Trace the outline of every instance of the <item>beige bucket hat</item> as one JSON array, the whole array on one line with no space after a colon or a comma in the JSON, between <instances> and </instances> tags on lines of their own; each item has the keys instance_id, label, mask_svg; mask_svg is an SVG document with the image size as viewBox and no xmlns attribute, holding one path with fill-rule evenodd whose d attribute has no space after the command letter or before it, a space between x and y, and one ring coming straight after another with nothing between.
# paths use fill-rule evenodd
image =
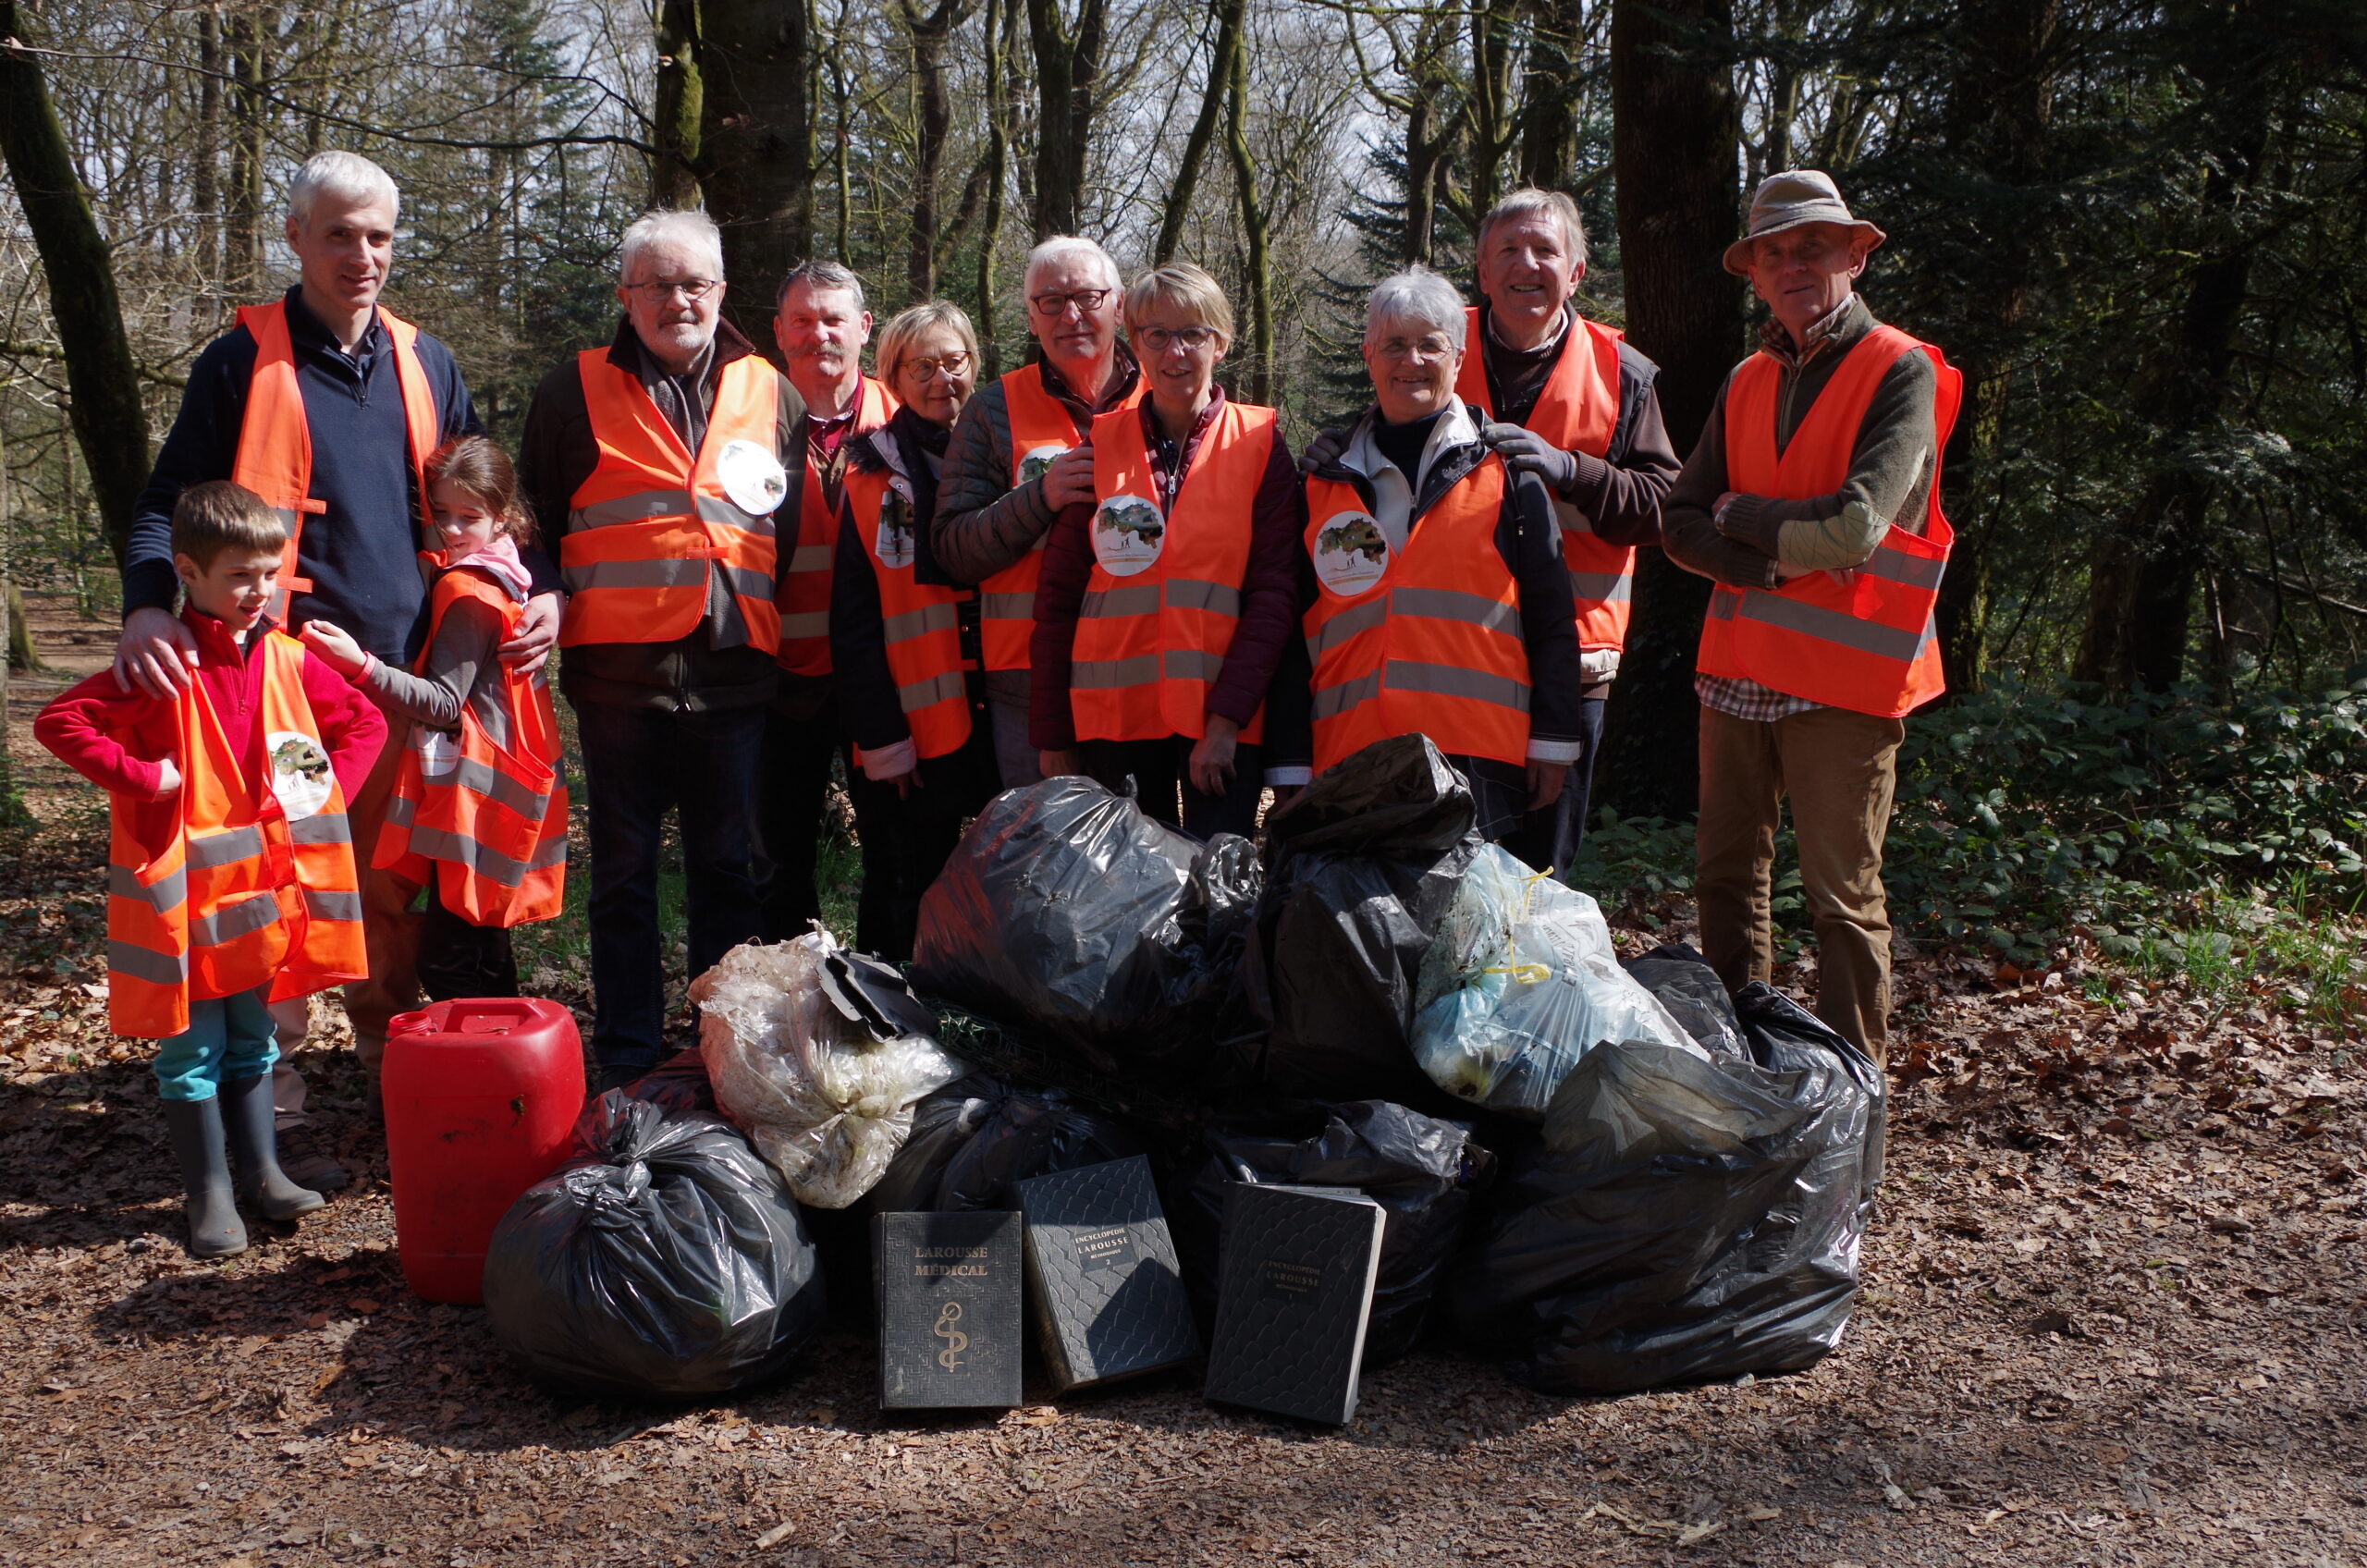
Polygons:
<instances>
[{"instance_id":1,"label":"beige bucket hat","mask_svg":"<svg viewBox=\"0 0 2367 1568\"><path fill-rule=\"evenodd\" d=\"M1883 245L1887 236L1876 225L1853 218L1831 177L1822 171L1801 169L1772 175L1761 182L1753 197L1747 237L1729 246L1723 254L1723 268L1733 275L1748 276L1752 242L1758 238L1812 223L1836 223L1863 232L1870 237L1870 250Z\"/></svg>"}]
</instances>

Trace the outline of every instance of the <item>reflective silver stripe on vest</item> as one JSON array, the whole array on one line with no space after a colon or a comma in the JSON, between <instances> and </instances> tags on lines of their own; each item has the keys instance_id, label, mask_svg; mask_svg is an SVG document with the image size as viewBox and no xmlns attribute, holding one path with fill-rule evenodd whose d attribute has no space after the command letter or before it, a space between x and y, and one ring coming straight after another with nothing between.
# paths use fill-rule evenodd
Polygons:
<instances>
[{"instance_id":1,"label":"reflective silver stripe on vest","mask_svg":"<svg viewBox=\"0 0 2367 1568\"><path fill-rule=\"evenodd\" d=\"M1318 719L1333 717L1377 696L1380 689L1380 674L1377 671L1370 671L1337 685L1317 689L1312 695L1312 716Z\"/></svg>"},{"instance_id":2,"label":"reflective silver stripe on vest","mask_svg":"<svg viewBox=\"0 0 2367 1568\"><path fill-rule=\"evenodd\" d=\"M1188 680L1212 683L1217 680L1224 662L1221 655L1202 650L1171 649L1163 654L1163 672L1166 678L1172 680Z\"/></svg>"},{"instance_id":3,"label":"reflective silver stripe on vest","mask_svg":"<svg viewBox=\"0 0 2367 1568\"><path fill-rule=\"evenodd\" d=\"M795 638L827 639L829 630L829 616L828 610L782 615L779 619L779 634L784 637Z\"/></svg>"},{"instance_id":4,"label":"reflective silver stripe on vest","mask_svg":"<svg viewBox=\"0 0 2367 1568\"><path fill-rule=\"evenodd\" d=\"M1575 595L1579 599L1605 603L1624 603L1632 600L1632 577L1628 574L1586 572L1572 569L1569 573Z\"/></svg>"},{"instance_id":5,"label":"reflective silver stripe on vest","mask_svg":"<svg viewBox=\"0 0 2367 1568\"><path fill-rule=\"evenodd\" d=\"M1873 577L1935 593L1943 580L1946 565L1945 559L1922 557L1890 548L1877 548L1873 555L1857 569Z\"/></svg>"},{"instance_id":6,"label":"reflective silver stripe on vest","mask_svg":"<svg viewBox=\"0 0 2367 1568\"><path fill-rule=\"evenodd\" d=\"M457 764L451 778L460 788L506 806L521 816L538 821L546 812L551 797L549 790L539 791L482 762L462 757ZM386 820L395 820L391 801ZM403 821L411 820L407 812Z\"/></svg>"},{"instance_id":7,"label":"reflective silver stripe on vest","mask_svg":"<svg viewBox=\"0 0 2367 1568\"><path fill-rule=\"evenodd\" d=\"M1733 615L1842 646L1906 663L1916 658L1933 633L1931 617L1918 634L1760 590L1747 590Z\"/></svg>"},{"instance_id":8,"label":"reflective silver stripe on vest","mask_svg":"<svg viewBox=\"0 0 2367 1568\"><path fill-rule=\"evenodd\" d=\"M562 568L562 580L570 593L596 590L644 589L698 586L705 584L709 560L705 557L696 557L592 562Z\"/></svg>"},{"instance_id":9,"label":"reflective silver stripe on vest","mask_svg":"<svg viewBox=\"0 0 2367 1568\"><path fill-rule=\"evenodd\" d=\"M278 921L279 912L276 896L264 892L223 907L207 915L193 917L189 923L189 940L192 948L215 946L264 928Z\"/></svg>"},{"instance_id":10,"label":"reflective silver stripe on vest","mask_svg":"<svg viewBox=\"0 0 2367 1568\"><path fill-rule=\"evenodd\" d=\"M347 814L324 812L289 823L290 841L299 844L350 843L350 825Z\"/></svg>"},{"instance_id":11,"label":"reflective silver stripe on vest","mask_svg":"<svg viewBox=\"0 0 2367 1568\"><path fill-rule=\"evenodd\" d=\"M898 687L900 705L903 713L914 713L939 702L952 700L966 700L967 690L963 674L952 672Z\"/></svg>"},{"instance_id":12,"label":"reflective silver stripe on vest","mask_svg":"<svg viewBox=\"0 0 2367 1568\"><path fill-rule=\"evenodd\" d=\"M1526 714L1529 709L1530 688L1527 682L1453 666L1392 660L1387 665L1387 684L1391 690L1441 695L1490 703Z\"/></svg>"},{"instance_id":13,"label":"reflective silver stripe on vest","mask_svg":"<svg viewBox=\"0 0 2367 1568\"><path fill-rule=\"evenodd\" d=\"M771 602L774 596L774 582L770 575L761 570L718 561L714 564L730 591L738 597Z\"/></svg>"},{"instance_id":14,"label":"reflective silver stripe on vest","mask_svg":"<svg viewBox=\"0 0 2367 1568\"><path fill-rule=\"evenodd\" d=\"M1159 678L1160 655L1152 654L1111 661L1078 661L1072 665L1071 684L1073 690L1108 690L1151 684Z\"/></svg>"},{"instance_id":15,"label":"reflective silver stripe on vest","mask_svg":"<svg viewBox=\"0 0 2367 1568\"><path fill-rule=\"evenodd\" d=\"M771 538L777 534L772 513L748 514L727 499L719 497L700 497L697 515L703 522L715 526L731 529L758 537Z\"/></svg>"},{"instance_id":16,"label":"reflective silver stripe on vest","mask_svg":"<svg viewBox=\"0 0 2367 1568\"><path fill-rule=\"evenodd\" d=\"M828 545L799 545L792 552L789 570L793 573L828 572L833 568L833 546Z\"/></svg>"},{"instance_id":17,"label":"reflective silver stripe on vest","mask_svg":"<svg viewBox=\"0 0 2367 1568\"><path fill-rule=\"evenodd\" d=\"M1229 584L1198 580L1174 579L1165 584L1165 603L1169 607L1208 610L1222 616L1238 619L1240 596L1238 589Z\"/></svg>"},{"instance_id":18,"label":"reflective silver stripe on vest","mask_svg":"<svg viewBox=\"0 0 2367 1568\"><path fill-rule=\"evenodd\" d=\"M1484 595L1446 589L1403 587L1390 591L1389 606L1391 613L1468 623L1515 637L1520 636L1518 607Z\"/></svg>"},{"instance_id":19,"label":"reflective silver stripe on vest","mask_svg":"<svg viewBox=\"0 0 2367 1568\"><path fill-rule=\"evenodd\" d=\"M358 891L315 889L308 887L301 889L304 905L308 915L318 920L338 922L360 922L362 918L362 903Z\"/></svg>"},{"instance_id":20,"label":"reflective silver stripe on vest","mask_svg":"<svg viewBox=\"0 0 2367 1568\"><path fill-rule=\"evenodd\" d=\"M108 888L109 895L143 904L160 913L180 905L186 899L187 877L185 869L178 870L152 884L142 887L133 870L120 865L109 865Z\"/></svg>"},{"instance_id":21,"label":"reflective silver stripe on vest","mask_svg":"<svg viewBox=\"0 0 2367 1568\"><path fill-rule=\"evenodd\" d=\"M1339 612L1327 620L1309 642L1310 656L1318 658L1358 633L1381 626L1387 618L1389 606L1388 596L1382 594Z\"/></svg>"},{"instance_id":22,"label":"reflective silver stripe on vest","mask_svg":"<svg viewBox=\"0 0 2367 1568\"><path fill-rule=\"evenodd\" d=\"M1032 593L982 593L980 598L982 616L987 619L1033 620L1034 596Z\"/></svg>"},{"instance_id":23,"label":"reflective silver stripe on vest","mask_svg":"<svg viewBox=\"0 0 2367 1568\"><path fill-rule=\"evenodd\" d=\"M209 868L259 856L262 852L263 841L260 829L252 825L187 839L184 851L186 867Z\"/></svg>"},{"instance_id":24,"label":"reflective silver stripe on vest","mask_svg":"<svg viewBox=\"0 0 2367 1568\"><path fill-rule=\"evenodd\" d=\"M515 888L521 884L530 868L465 837L439 830L413 829L411 843L411 851L430 859L460 864L484 878L505 888ZM538 845L537 861L543 860L543 847ZM558 840L563 852L564 839Z\"/></svg>"},{"instance_id":25,"label":"reflective silver stripe on vest","mask_svg":"<svg viewBox=\"0 0 2367 1568\"><path fill-rule=\"evenodd\" d=\"M111 971L140 981L159 986L178 986L187 983L188 971L186 955L166 954L118 940L111 940L108 947L108 964Z\"/></svg>"},{"instance_id":26,"label":"reflective silver stripe on vest","mask_svg":"<svg viewBox=\"0 0 2367 1568\"><path fill-rule=\"evenodd\" d=\"M1158 613L1161 604L1161 593L1158 583L1130 585L1106 590L1088 591L1083 595L1078 611L1080 619L1120 619Z\"/></svg>"},{"instance_id":27,"label":"reflective silver stripe on vest","mask_svg":"<svg viewBox=\"0 0 2367 1568\"><path fill-rule=\"evenodd\" d=\"M391 826L407 827L413 821L415 805L413 801L406 797L397 795L389 797L383 820Z\"/></svg>"},{"instance_id":28,"label":"reflective silver stripe on vest","mask_svg":"<svg viewBox=\"0 0 2367 1568\"><path fill-rule=\"evenodd\" d=\"M570 531L693 518L700 522L767 537L776 533L771 514L748 514L722 496L695 496L682 490L656 490L635 493L570 511Z\"/></svg>"},{"instance_id":29,"label":"reflective silver stripe on vest","mask_svg":"<svg viewBox=\"0 0 2367 1568\"><path fill-rule=\"evenodd\" d=\"M884 618L882 625L885 640L891 643L912 640L930 632L955 630L958 626L957 611L953 604L931 603L917 609Z\"/></svg>"}]
</instances>

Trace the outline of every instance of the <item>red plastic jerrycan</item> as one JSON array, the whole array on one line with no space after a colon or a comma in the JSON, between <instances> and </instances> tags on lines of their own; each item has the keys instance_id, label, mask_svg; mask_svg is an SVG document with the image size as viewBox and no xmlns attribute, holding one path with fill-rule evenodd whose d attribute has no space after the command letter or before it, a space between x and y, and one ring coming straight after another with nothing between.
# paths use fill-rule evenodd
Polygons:
<instances>
[{"instance_id":1,"label":"red plastic jerrycan","mask_svg":"<svg viewBox=\"0 0 2367 1568\"><path fill-rule=\"evenodd\" d=\"M389 1025L381 1081L399 1256L406 1280L417 1294L430 1301L479 1304L486 1249L496 1224L523 1192L562 1162L586 1093L580 1041L573 1017L565 1007L538 998L448 1000L395 1018Z\"/></svg>"}]
</instances>

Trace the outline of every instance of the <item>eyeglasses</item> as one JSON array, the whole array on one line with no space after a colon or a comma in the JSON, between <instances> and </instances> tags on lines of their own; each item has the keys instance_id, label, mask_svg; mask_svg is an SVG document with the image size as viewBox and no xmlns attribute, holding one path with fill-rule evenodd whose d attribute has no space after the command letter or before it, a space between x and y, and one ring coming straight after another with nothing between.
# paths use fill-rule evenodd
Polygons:
<instances>
[{"instance_id":1,"label":"eyeglasses","mask_svg":"<svg viewBox=\"0 0 2367 1568\"><path fill-rule=\"evenodd\" d=\"M966 351L954 351L937 358L909 356L900 361L899 374L916 374L923 379L932 379L939 374L957 379L966 373L972 362L972 355Z\"/></svg>"},{"instance_id":2,"label":"eyeglasses","mask_svg":"<svg viewBox=\"0 0 2367 1568\"><path fill-rule=\"evenodd\" d=\"M1081 315L1089 314L1100 308L1106 299L1116 290L1110 288L1078 289L1065 293L1055 292L1037 295L1031 298L1029 302L1038 312L1048 317L1060 317L1069 306L1073 305Z\"/></svg>"},{"instance_id":3,"label":"eyeglasses","mask_svg":"<svg viewBox=\"0 0 2367 1568\"><path fill-rule=\"evenodd\" d=\"M1454 345L1451 339L1441 335L1433 334L1417 341L1396 338L1390 338L1372 346L1375 352L1384 360L1427 361L1442 360L1453 351Z\"/></svg>"},{"instance_id":4,"label":"eyeglasses","mask_svg":"<svg viewBox=\"0 0 2367 1568\"><path fill-rule=\"evenodd\" d=\"M689 301L695 302L704 299L721 283L720 279L690 278L660 281L650 281L622 285L627 288L636 292L645 300L652 303L663 303L679 291Z\"/></svg>"},{"instance_id":5,"label":"eyeglasses","mask_svg":"<svg viewBox=\"0 0 2367 1568\"><path fill-rule=\"evenodd\" d=\"M1197 352L1214 341L1218 336L1216 329L1206 325L1194 326L1172 330L1155 328L1139 329L1134 335L1143 347L1154 355L1163 354L1171 346L1180 345L1188 352Z\"/></svg>"}]
</instances>

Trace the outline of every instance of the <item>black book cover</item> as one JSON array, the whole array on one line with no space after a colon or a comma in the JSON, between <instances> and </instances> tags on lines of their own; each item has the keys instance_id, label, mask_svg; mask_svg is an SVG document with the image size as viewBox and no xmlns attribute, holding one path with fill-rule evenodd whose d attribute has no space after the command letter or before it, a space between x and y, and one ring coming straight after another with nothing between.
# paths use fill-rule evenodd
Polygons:
<instances>
[{"instance_id":1,"label":"black book cover","mask_svg":"<svg viewBox=\"0 0 2367 1568\"><path fill-rule=\"evenodd\" d=\"M1018 1200L1025 1220L1030 1300L1050 1375L1061 1391L1175 1366L1196 1358L1201 1349L1148 1160L1137 1156L1024 1180L1017 1184Z\"/></svg>"},{"instance_id":2,"label":"black book cover","mask_svg":"<svg viewBox=\"0 0 2367 1568\"><path fill-rule=\"evenodd\" d=\"M1023 1220L1015 1211L956 1213L888 1213L874 1217L873 1240L879 1309L880 1403L889 1409L1015 1406L1022 1403Z\"/></svg>"},{"instance_id":3,"label":"black book cover","mask_svg":"<svg viewBox=\"0 0 2367 1568\"><path fill-rule=\"evenodd\" d=\"M1220 1292L1205 1391L1208 1399L1335 1425L1353 1416L1386 1212L1371 1199L1283 1186L1234 1183L1228 1194L1220 1259Z\"/></svg>"}]
</instances>

